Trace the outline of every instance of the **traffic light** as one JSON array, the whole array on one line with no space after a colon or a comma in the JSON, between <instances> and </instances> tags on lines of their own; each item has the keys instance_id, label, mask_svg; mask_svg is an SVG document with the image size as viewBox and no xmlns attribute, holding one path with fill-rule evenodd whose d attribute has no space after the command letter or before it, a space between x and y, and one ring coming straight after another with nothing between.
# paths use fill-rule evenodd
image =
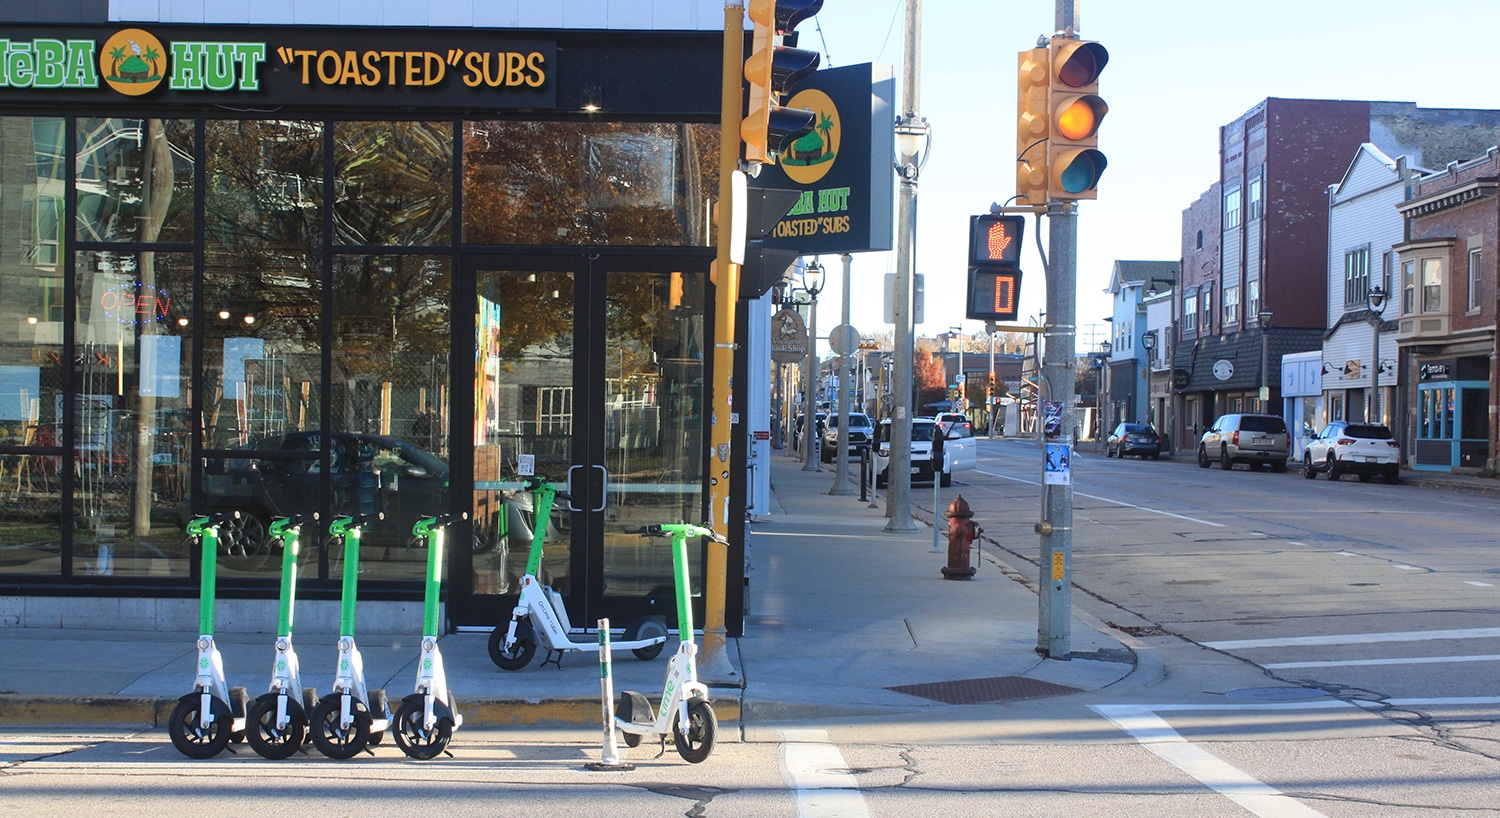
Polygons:
<instances>
[{"instance_id":1,"label":"traffic light","mask_svg":"<svg viewBox=\"0 0 1500 818\"><path fill-rule=\"evenodd\" d=\"M753 25L752 51L745 61L744 74L749 86L747 112L739 127L747 161L770 164L794 141L812 130L815 116L812 112L782 108L779 103L789 87L818 67L821 58L816 52L794 48L796 36L793 30L802 21L816 14L821 8L823 0L750 0L747 10Z\"/></svg>"},{"instance_id":2,"label":"traffic light","mask_svg":"<svg viewBox=\"0 0 1500 818\"><path fill-rule=\"evenodd\" d=\"M1047 181L1048 135L1051 117L1047 102L1049 85L1048 48L1038 48L1020 52L1018 59L1019 68L1017 101L1018 105L1017 146L1017 198L1030 205L1045 205L1047 197Z\"/></svg>"},{"instance_id":3,"label":"traffic light","mask_svg":"<svg viewBox=\"0 0 1500 818\"><path fill-rule=\"evenodd\" d=\"M1023 216L986 214L971 217L969 256L969 274L966 318L977 320L1015 320L1018 316L1018 306L1021 275L1019 264L1025 222Z\"/></svg>"},{"instance_id":4,"label":"traffic light","mask_svg":"<svg viewBox=\"0 0 1500 818\"><path fill-rule=\"evenodd\" d=\"M1049 82L1047 106L1050 114L1047 156L1047 198L1054 200L1096 199L1096 187L1107 164L1104 154L1097 150L1099 127L1109 107L1097 94L1098 78L1108 61L1108 52L1100 43L1054 36L1049 43Z\"/></svg>"}]
</instances>

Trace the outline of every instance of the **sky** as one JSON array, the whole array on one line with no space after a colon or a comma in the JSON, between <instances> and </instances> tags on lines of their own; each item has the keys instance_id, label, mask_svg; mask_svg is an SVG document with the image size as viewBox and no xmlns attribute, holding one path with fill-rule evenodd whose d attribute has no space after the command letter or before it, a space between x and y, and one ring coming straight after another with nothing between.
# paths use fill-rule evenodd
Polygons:
<instances>
[{"instance_id":1,"label":"sky","mask_svg":"<svg viewBox=\"0 0 1500 818\"><path fill-rule=\"evenodd\" d=\"M1100 79L1099 94L1111 108L1099 131L1099 148L1109 160L1095 200L1079 203L1077 305L1080 350L1105 337L1104 318L1112 313L1106 289L1114 260L1179 260L1181 213L1218 180L1217 131L1267 97L1407 101L1425 108L1500 108L1500 50L1480 40L1462 43L1465 32L1487 33L1500 18L1496 0L1434 0L1419 7L1387 0L1265 0L1252 4L1173 0L1081 0L1078 33L1107 47L1111 58ZM926 278L925 323L917 327L917 337L933 336L956 326L981 334L983 323L964 319L969 218L1014 195L1017 54L1053 32L1054 0L925 0L923 6L919 109L933 129L930 156L918 183L916 271ZM799 26L800 47L820 50L825 68L872 62L895 66L899 103L905 15L904 0L826 0L819 14ZM854 255L850 322L865 335L891 330L882 320L882 275L896 270L893 252ZM1028 216L1020 324L1044 309L1045 283ZM820 300L819 334L824 337L838 322L843 268L837 257L822 257L829 276Z\"/></svg>"}]
</instances>

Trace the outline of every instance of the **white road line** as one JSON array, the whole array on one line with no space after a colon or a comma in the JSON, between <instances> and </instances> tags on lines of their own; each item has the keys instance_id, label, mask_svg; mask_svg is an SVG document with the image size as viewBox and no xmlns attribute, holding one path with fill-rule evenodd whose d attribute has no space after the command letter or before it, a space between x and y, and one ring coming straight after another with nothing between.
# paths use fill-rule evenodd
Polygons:
<instances>
[{"instance_id":1,"label":"white road line","mask_svg":"<svg viewBox=\"0 0 1500 818\"><path fill-rule=\"evenodd\" d=\"M784 777L793 790L798 818L872 818L854 777L848 772L847 765L837 747L829 742L826 730L781 730L781 764Z\"/></svg>"},{"instance_id":2,"label":"white road line","mask_svg":"<svg viewBox=\"0 0 1500 818\"><path fill-rule=\"evenodd\" d=\"M1103 497L1074 491L1074 497L1084 497L1114 504L1125 507L1214 527L1225 527L1225 524L1199 519ZM1040 485L1039 481L1027 480L1010 476L975 469L976 473L1031 485Z\"/></svg>"},{"instance_id":3,"label":"white road line","mask_svg":"<svg viewBox=\"0 0 1500 818\"><path fill-rule=\"evenodd\" d=\"M1473 586L1482 587L1494 587L1494 585L1490 583L1481 582L1477 581L1465 581L1465 583Z\"/></svg>"},{"instance_id":4,"label":"white road line","mask_svg":"<svg viewBox=\"0 0 1500 818\"><path fill-rule=\"evenodd\" d=\"M1303 805L1205 750L1187 741L1149 706L1119 705L1090 705L1094 710L1132 736L1146 749L1260 818L1328 818L1324 814Z\"/></svg>"},{"instance_id":5,"label":"white road line","mask_svg":"<svg viewBox=\"0 0 1500 818\"><path fill-rule=\"evenodd\" d=\"M1401 570L1416 571L1424 570L1415 566L1400 564L1393 566L1394 567Z\"/></svg>"},{"instance_id":6,"label":"white road line","mask_svg":"<svg viewBox=\"0 0 1500 818\"><path fill-rule=\"evenodd\" d=\"M1270 638L1245 640L1232 640L1203 643L1207 647L1219 650L1230 650L1275 647L1342 645L1467 639L1500 638L1500 628L1474 628L1464 629L1356 634L1336 634L1320 636Z\"/></svg>"},{"instance_id":7,"label":"white road line","mask_svg":"<svg viewBox=\"0 0 1500 818\"><path fill-rule=\"evenodd\" d=\"M1307 544L1303 542L1295 541L1288 541L1290 545L1299 546L1306 546Z\"/></svg>"},{"instance_id":8,"label":"white road line","mask_svg":"<svg viewBox=\"0 0 1500 818\"><path fill-rule=\"evenodd\" d=\"M1266 669L1286 669L1324 667L1342 667L1452 663L1500 661L1500 653L1489 655L1477 655L1434 657L1397 658L1381 659L1274 663L1261 665Z\"/></svg>"}]
</instances>

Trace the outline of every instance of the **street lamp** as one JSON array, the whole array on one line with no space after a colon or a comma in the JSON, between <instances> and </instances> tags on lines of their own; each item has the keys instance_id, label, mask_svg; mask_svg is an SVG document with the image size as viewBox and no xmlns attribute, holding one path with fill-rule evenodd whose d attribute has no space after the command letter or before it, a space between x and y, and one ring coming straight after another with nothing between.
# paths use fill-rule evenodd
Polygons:
<instances>
[{"instance_id":1,"label":"street lamp","mask_svg":"<svg viewBox=\"0 0 1500 818\"><path fill-rule=\"evenodd\" d=\"M1260 407L1261 412L1269 413L1270 395L1268 364L1268 334L1273 322L1274 312L1267 307L1262 307L1257 316L1262 336Z\"/></svg>"},{"instance_id":2,"label":"street lamp","mask_svg":"<svg viewBox=\"0 0 1500 818\"><path fill-rule=\"evenodd\" d=\"M900 178L894 315L893 372L893 399L887 475L887 532L908 532L916 530L910 512L910 459L913 388L914 338L912 293L916 230L916 205L918 177L930 156L931 132L927 121L916 113L914 86L916 66L909 63L906 77L908 93L902 94L912 107L895 123L896 170ZM907 3L909 36L919 15L920 3Z\"/></svg>"},{"instance_id":3,"label":"street lamp","mask_svg":"<svg viewBox=\"0 0 1500 818\"><path fill-rule=\"evenodd\" d=\"M1165 279L1152 277L1150 281L1145 293L1146 297L1153 298L1163 291L1157 287L1158 282L1167 284L1169 289L1176 284L1175 280L1169 279Z\"/></svg>"},{"instance_id":4,"label":"street lamp","mask_svg":"<svg viewBox=\"0 0 1500 818\"><path fill-rule=\"evenodd\" d=\"M821 437L816 427L816 390L818 361L816 350L818 336L816 328L817 314L817 297L824 285L824 269L816 257L802 272L802 287L809 295L811 301L809 327L808 360L806 378L803 435L805 461L803 471L821 471L821 462L817 452Z\"/></svg>"},{"instance_id":5,"label":"street lamp","mask_svg":"<svg viewBox=\"0 0 1500 818\"><path fill-rule=\"evenodd\" d=\"M1150 393L1150 373L1154 369L1155 359L1156 333L1153 331L1142 334L1141 344L1146 356L1147 372L1147 398L1146 405L1147 409L1146 422L1154 426L1153 417L1153 404Z\"/></svg>"},{"instance_id":6,"label":"street lamp","mask_svg":"<svg viewBox=\"0 0 1500 818\"><path fill-rule=\"evenodd\" d=\"M1369 318L1372 326L1373 350L1371 373L1372 401L1371 399L1372 421L1376 423L1383 423L1383 413L1381 409L1381 396L1378 382L1380 371L1380 334L1382 322L1382 309L1387 297L1383 288L1378 284L1367 293L1367 303L1370 311Z\"/></svg>"}]
</instances>

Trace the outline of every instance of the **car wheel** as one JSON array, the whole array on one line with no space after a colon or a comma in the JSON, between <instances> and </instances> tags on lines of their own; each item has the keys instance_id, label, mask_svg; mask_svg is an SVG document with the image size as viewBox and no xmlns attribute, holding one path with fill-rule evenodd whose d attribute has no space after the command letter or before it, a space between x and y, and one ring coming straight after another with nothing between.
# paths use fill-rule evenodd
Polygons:
<instances>
[{"instance_id":1,"label":"car wheel","mask_svg":"<svg viewBox=\"0 0 1500 818\"><path fill-rule=\"evenodd\" d=\"M1304 478L1310 480L1315 479L1316 475L1316 470L1313 466L1310 454L1304 454L1304 459L1302 471Z\"/></svg>"},{"instance_id":2,"label":"car wheel","mask_svg":"<svg viewBox=\"0 0 1500 818\"><path fill-rule=\"evenodd\" d=\"M1108 459L1114 457L1113 449L1107 444L1106 447L1106 458Z\"/></svg>"},{"instance_id":3,"label":"car wheel","mask_svg":"<svg viewBox=\"0 0 1500 818\"><path fill-rule=\"evenodd\" d=\"M952 477L951 473L945 472L941 474L940 483L941 487L950 487L952 484Z\"/></svg>"},{"instance_id":4,"label":"car wheel","mask_svg":"<svg viewBox=\"0 0 1500 818\"><path fill-rule=\"evenodd\" d=\"M1271 469L1273 473L1285 473L1287 466L1287 462L1284 460L1279 460L1271 463Z\"/></svg>"},{"instance_id":5,"label":"car wheel","mask_svg":"<svg viewBox=\"0 0 1500 818\"><path fill-rule=\"evenodd\" d=\"M1153 460L1159 461L1161 459L1161 455L1159 451L1155 452L1151 456Z\"/></svg>"},{"instance_id":6,"label":"car wheel","mask_svg":"<svg viewBox=\"0 0 1500 818\"><path fill-rule=\"evenodd\" d=\"M1227 471L1232 470L1233 466L1233 462L1230 457L1227 450L1227 445L1221 449L1220 458L1220 465L1222 470Z\"/></svg>"},{"instance_id":7,"label":"car wheel","mask_svg":"<svg viewBox=\"0 0 1500 818\"><path fill-rule=\"evenodd\" d=\"M1357 475L1359 482L1364 483L1368 483L1372 481L1374 476L1372 473L1365 472Z\"/></svg>"},{"instance_id":8,"label":"car wheel","mask_svg":"<svg viewBox=\"0 0 1500 818\"><path fill-rule=\"evenodd\" d=\"M1336 458L1331 453L1327 460L1326 468L1329 480L1334 481L1338 481L1342 475L1342 471Z\"/></svg>"},{"instance_id":9,"label":"car wheel","mask_svg":"<svg viewBox=\"0 0 1500 818\"><path fill-rule=\"evenodd\" d=\"M1197 454L1197 461L1200 468L1206 469L1210 467L1210 462L1207 456L1205 448L1200 445Z\"/></svg>"},{"instance_id":10,"label":"car wheel","mask_svg":"<svg viewBox=\"0 0 1500 818\"><path fill-rule=\"evenodd\" d=\"M1391 484L1399 483L1400 479L1399 467L1394 467L1384 472L1384 479L1386 483Z\"/></svg>"}]
</instances>

